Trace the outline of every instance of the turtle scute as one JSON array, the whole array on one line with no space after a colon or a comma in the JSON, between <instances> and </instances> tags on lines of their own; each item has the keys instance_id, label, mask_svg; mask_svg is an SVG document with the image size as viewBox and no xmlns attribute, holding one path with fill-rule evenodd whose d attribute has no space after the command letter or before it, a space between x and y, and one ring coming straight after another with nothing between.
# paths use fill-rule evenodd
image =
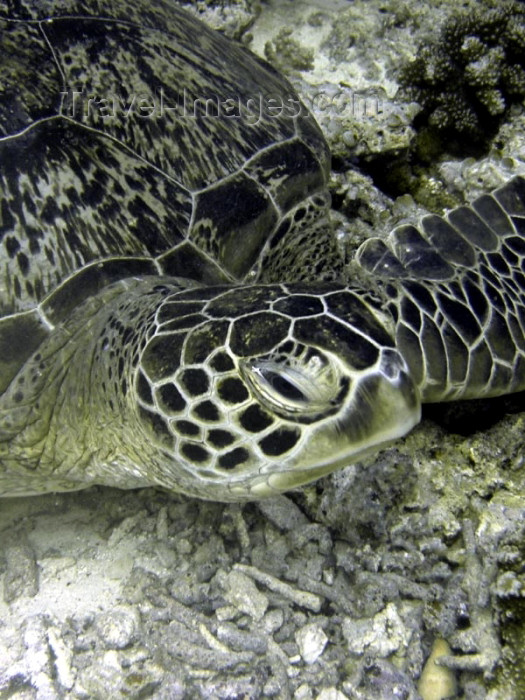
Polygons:
<instances>
[{"instance_id":1,"label":"turtle scute","mask_svg":"<svg viewBox=\"0 0 525 700\"><path fill-rule=\"evenodd\" d=\"M356 319L370 315L368 327L376 329L369 340L362 337L349 323L328 313L331 289L315 296L305 294L303 285L257 285L231 289L217 288L215 297L209 294L210 288L200 291L176 292L164 298L155 315L162 319L143 350L137 371L136 400L148 413L147 420L138 422L137 433L145 431L150 447L161 451L163 485L207 498L234 500L268 495L280 491L278 474L284 474L283 487L302 483L331 470L349 455L360 455L373 442L387 441L419 419L418 399L405 364L394 348L381 344L388 336L370 309L356 297ZM188 303L195 325L182 331L171 329L170 313L179 316L181 305ZM301 325L312 320L317 324L310 329ZM378 422L376 406L379 402L383 408ZM236 299L228 311L225 298ZM351 337L353 348L344 344Z\"/></svg>"},{"instance_id":2,"label":"turtle scute","mask_svg":"<svg viewBox=\"0 0 525 700\"><path fill-rule=\"evenodd\" d=\"M210 288L188 292L173 284L148 277L111 285L94 299L87 301L71 314L67 326L53 333L41 344L39 355L50 362L38 365L38 380L24 395L25 427L9 442L5 463L17 469L22 452L28 465L20 477L30 492L32 483L31 461L37 454L40 467L47 467L49 485L64 484L64 472L56 473L56 462L61 450L74 457L67 465L67 483L84 484L87 461L92 482L128 487L154 484L206 498L225 500L254 499L309 481L375 444L390 440L419 420L418 398L404 362L395 349L383 346L378 338L363 339L348 322L327 312L330 292L314 297L304 294L304 286L278 285L236 287L237 300L249 300L266 288L265 311L233 312L227 318L208 311L224 293L224 287L215 287L215 295L209 295ZM38 355L34 355L2 397L2 410L11 415L20 401L15 389L34 372ZM53 393L55 402L47 406L49 423L34 420L42 405L34 399ZM236 326L253 316L256 334L240 337ZM361 342L343 353L343 340L348 337ZM188 327L170 326L182 318L193 319ZM76 431L76 442L67 441L67 429ZM316 321L315 329L304 330L302 322ZM189 313L181 316L181 306L187 304ZM371 311L370 328L378 323ZM367 308L364 304L358 313L361 319ZM52 443L48 441L49 432L56 436Z\"/></svg>"}]
</instances>

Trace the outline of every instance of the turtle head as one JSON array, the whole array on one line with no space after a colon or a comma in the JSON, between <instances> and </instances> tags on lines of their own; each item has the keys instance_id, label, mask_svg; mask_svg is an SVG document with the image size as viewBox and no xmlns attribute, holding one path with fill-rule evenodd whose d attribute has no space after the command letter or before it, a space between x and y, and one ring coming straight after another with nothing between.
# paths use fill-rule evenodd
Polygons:
<instances>
[{"instance_id":1,"label":"turtle head","mask_svg":"<svg viewBox=\"0 0 525 700\"><path fill-rule=\"evenodd\" d=\"M157 481L170 488L213 500L248 500L270 495L304 484L360 458L363 454L406 433L420 418L419 396L404 361L378 315L357 293L344 289L337 291L294 285L259 285L239 288L208 288L175 294L165 300L157 314L157 328L142 353L135 384L138 416L149 443L157 445Z\"/></svg>"}]
</instances>

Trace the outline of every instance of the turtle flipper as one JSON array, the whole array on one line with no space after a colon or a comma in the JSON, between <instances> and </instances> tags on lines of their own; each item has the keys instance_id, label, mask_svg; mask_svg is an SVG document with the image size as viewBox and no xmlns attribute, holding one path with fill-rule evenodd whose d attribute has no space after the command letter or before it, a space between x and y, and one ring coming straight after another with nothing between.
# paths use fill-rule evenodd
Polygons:
<instances>
[{"instance_id":1,"label":"turtle flipper","mask_svg":"<svg viewBox=\"0 0 525 700\"><path fill-rule=\"evenodd\" d=\"M395 320L397 345L408 363L421 390L423 401L431 401L497 395L525 388L525 177L517 176L491 194L480 196L471 205L456 208L443 217L432 215L423 217L420 226L403 225L396 228L386 241L374 238L364 243L357 253L357 262L373 277Z\"/></svg>"}]
</instances>

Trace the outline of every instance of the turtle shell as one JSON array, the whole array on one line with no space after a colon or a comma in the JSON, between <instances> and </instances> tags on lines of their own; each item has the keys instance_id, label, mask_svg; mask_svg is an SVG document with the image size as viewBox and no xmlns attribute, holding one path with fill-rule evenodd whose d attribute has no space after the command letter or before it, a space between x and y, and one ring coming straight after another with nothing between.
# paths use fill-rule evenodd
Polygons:
<instances>
[{"instance_id":1,"label":"turtle shell","mask_svg":"<svg viewBox=\"0 0 525 700\"><path fill-rule=\"evenodd\" d=\"M0 2L0 285L0 391L55 324L66 320L70 311L106 285L126 277L154 274L188 277L205 284L242 280L254 267L269 236L278 229L284 215L309 196L325 189L330 155L321 133L289 83L269 66L242 47L222 37L167 0L102 2L22 0Z\"/></svg>"}]
</instances>

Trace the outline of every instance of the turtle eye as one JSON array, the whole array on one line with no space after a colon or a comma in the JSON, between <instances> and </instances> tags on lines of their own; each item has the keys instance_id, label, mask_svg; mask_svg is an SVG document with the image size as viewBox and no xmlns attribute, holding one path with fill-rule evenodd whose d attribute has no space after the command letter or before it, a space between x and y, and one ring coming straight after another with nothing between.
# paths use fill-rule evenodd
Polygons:
<instances>
[{"instance_id":1,"label":"turtle eye","mask_svg":"<svg viewBox=\"0 0 525 700\"><path fill-rule=\"evenodd\" d=\"M266 368L261 368L259 371L264 380L271 385L271 387L287 401L296 402L304 402L308 401L308 398L294 382L292 378Z\"/></svg>"},{"instance_id":2,"label":"turtle eye","mask_svg":"<svg viewBox=\"0 0 525 700\"><path fill-rule=\"evenodd\" d=\"M277 413L289 416L318 414L333 406L339 392L339 382L331 371L323 371L317 374L310 371L308 367L303 365L293 366L285 362L257 359L252 361L246 361L241 364L241 372L248 385L257 399L268 408Z\"/></svg>"}]
</instances>

